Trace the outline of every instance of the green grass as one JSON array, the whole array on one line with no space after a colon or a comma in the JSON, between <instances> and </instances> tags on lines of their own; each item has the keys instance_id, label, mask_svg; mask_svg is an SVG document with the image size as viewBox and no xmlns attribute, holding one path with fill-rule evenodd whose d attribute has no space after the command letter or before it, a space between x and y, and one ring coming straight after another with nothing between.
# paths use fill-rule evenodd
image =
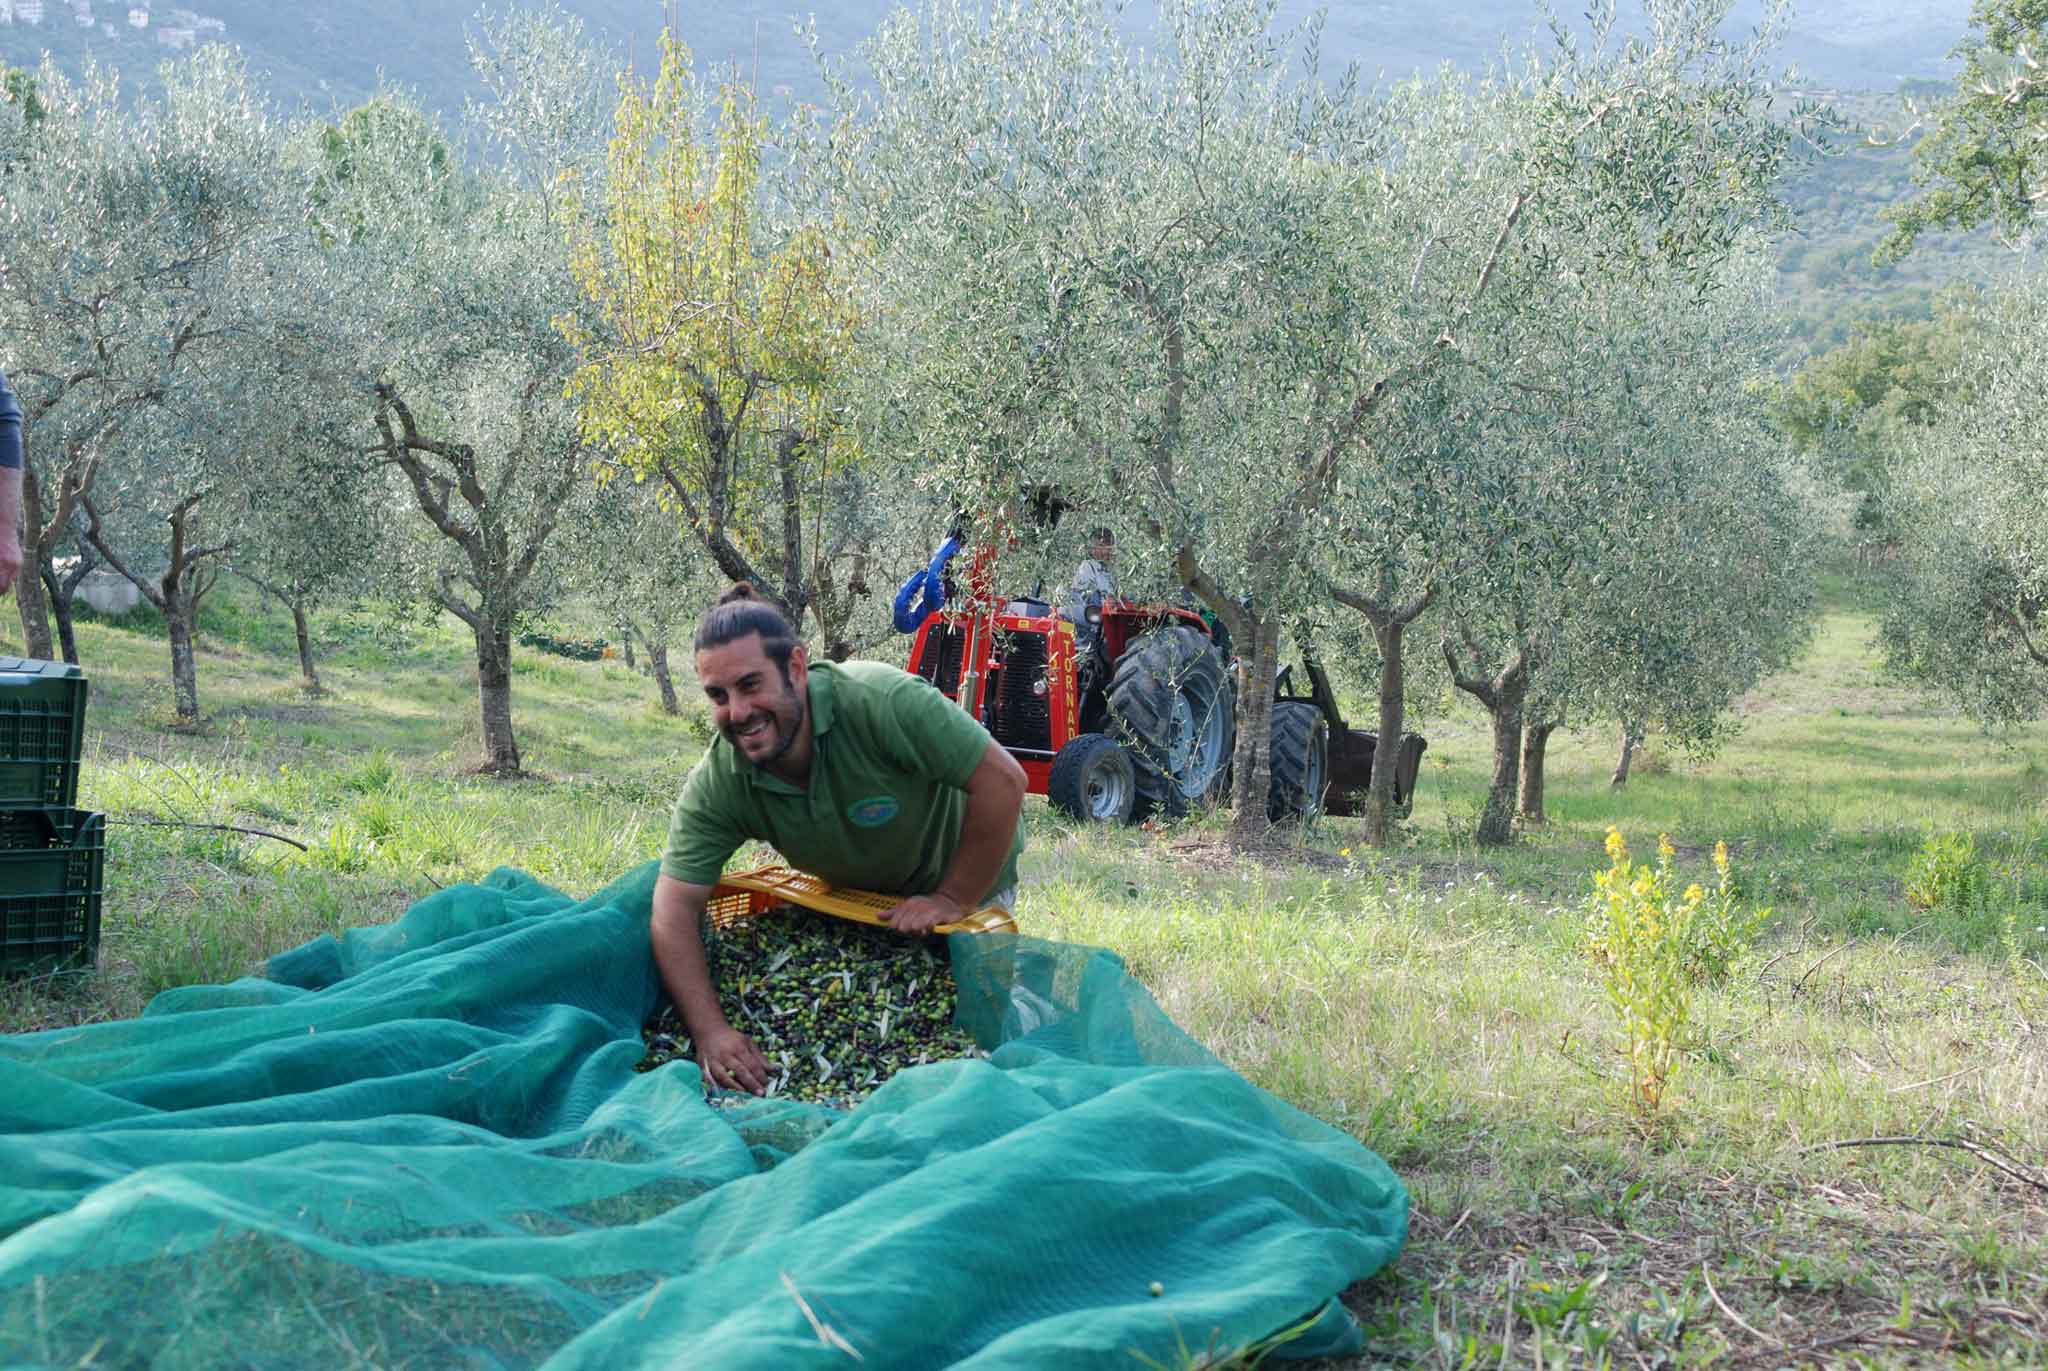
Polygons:
<instances>
[{"instance_id":1,"label":"green grass","mask_svg":"<svg viewBox=\"0 0 2048 1371\"><path fill-rule=\"evenodd\" d=\"M1032 933L1116 947L1174 1017L1251 1079L1388 1156L1415 1196L1412 1243L1395 1268L1346 1295L1370 1333L1365 1366L2048 1365L2048 1195L1955 1148L1820 1145L1876 1136L1970 1139L2039 1169L2048 1143L2048 729L1993 740L1881 676L1853 587L1836 586L1807 658L1742 702L1740 731L1706 761L1651 747L1625 791L1611 790L1612 730L1560 735L1551 745L1550 822L1505 851L1477 851L1467 839L1489 768L1483 721L1454 703L1437 714L1414 818L1393 852L1367 853L1349 820L1324 820L1293 852L1233 856L1213 815L1164 829L1077 829L1031 801L1022 920ZM165 651L147 615L79 628L93 690L82 802L118 817L263 828L308 846L213 829L113 825L100 973L0 984L0 1030L132 1015L159 989L248 973L268 955L320 933L391 918L423 892L515 863L575 892L591 891L658 849L669 797L703 745L702 716L662 717L649 680L620 666L518 654L514 717L533 779L508 784L475 777L474 667L451 629L341 616L320 621L326 698L297 693L288 626L251 603L223 603L202 626L200 732L166 732ZM1725 837L1746 890L1776 910L1760 948L1726 987L1702 992L1669 1111L1649 1124L1629 1114L1617 1028L1580 947L1581 905L1611 823L1643 854L1667 831L1691 873ZM1965 910L1914 911L1901 881L1929 831L1973 834L1989 893Z\"/></svg>"}]
</instances>

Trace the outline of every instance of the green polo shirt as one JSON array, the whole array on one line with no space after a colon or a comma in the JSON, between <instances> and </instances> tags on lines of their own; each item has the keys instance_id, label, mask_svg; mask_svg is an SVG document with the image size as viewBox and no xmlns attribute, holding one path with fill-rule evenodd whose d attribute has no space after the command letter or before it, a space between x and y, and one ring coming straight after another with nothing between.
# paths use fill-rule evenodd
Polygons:
<instances>
[{"instance_id":1,"label":"green polo shirt","mask_svg":"<svg viewBox=\"0 0 2048 1371\"><path fill-rule=\"evenodd\" d=\"M984 728L922 678L878 662L811 665L807 687L814 749L808 787L799 788L746 761L723 736L718 737L685 782L674 810L661 873L688 884L713 885L734 852L748 839L770 842L789 864L835 885L908 896L936 890L954 859L966 810L966 784L992 741ZM987 895L1015 885L1023 834L1020 823L1008 858Z\"/></svg>"}]
</instances>

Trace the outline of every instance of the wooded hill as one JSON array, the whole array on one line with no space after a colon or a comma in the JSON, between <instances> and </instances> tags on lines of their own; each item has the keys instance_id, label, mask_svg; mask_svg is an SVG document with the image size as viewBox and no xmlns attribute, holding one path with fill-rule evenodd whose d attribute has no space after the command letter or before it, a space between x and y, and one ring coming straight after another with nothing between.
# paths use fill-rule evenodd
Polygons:
<instances>
[{"instance_id":1,"label":"wooded hill","mask_svg":"<svg viewBox=\"0 0 2048 1371\"><path fill-rule=\"evenodd\" d=\"M1982 236L1932 237L1904 264L1874 267L1870 251L1887 228L1878 215L1910 190L1910 137L1896 137L1911 124L1895 91L1939 94L1947 55L1967 24L1968 0L1813 0L1799 6L1782 55L1854 125L1835 141L1839 156L1817 159L1794 174L1786 188L1801 232L1782 247L1781 284L1794 335L1783 360L1789 366L1842 340L1863 320L1886 316L1926 317L1937 294L1954 281L1989 284L2010 267L2009 256ZM475 11L453 0L337 0L282 7L264 0L194 0L200 9L171 9L157 0L88 0L91 28L77 22L79 0L43 0L41 23L0 23L0 63L33 67L45 50L74 72L88 58L146 82L181 33L223 37L241 49L280 109L346 110L386 81L412 91L420 103L455 117L475 88L465 46ZM817 96L814 64L793 30L802 7L787 0L736 0L719 6L667 6L652 0L571 0L563 8L646 69L667 13L706 66L735 68L761 92L771 110ZM1424 10L1384 3L1332 5L1321 45L1321 65L1334 72L1355 61L1366 75L1390 79L1443 64L1478 70L1532 30L1537 10L1449 0ZM848 0L816 9L819 44L827 53L850 54L895 6L892 0ZM1279 0L1281 25L1301 24L1314 12L1315 0ZM1756 0L1740 0L1730 26L1751 24L1760 16ZM1142 3L1126 21L1135 39L1150 19ZM132 25L130 7L150 16L146 27ZM224 28L194 27L195 17L217 19Z\"/></svg>"},{"instance_id":2,"label":"wooded hill","mask_svg":"<svg viewBox=\"0 0 2048 1371\"><path fill-rule=\"evenodd\" d=\"M351 106L376 88L380 76L416 91L423 104L453 112L473 88L464 45L476 11L466 0L316 0L285 6L270 0L196 0L179 9L157 0L8 0L0 8L0 61L32 67L46 49L71 70L88 57L133 79L147 75L183 33L201 39L213 31L200 20L220 20L220 35L243 50L282 105ZM829 6L790 0L734 0L718 5L665 5L656 0L569 0L561 7L614 44L650 58L665 15L673 10L679 31L705 62L740 65L762 90L804 99L817 89L811 62L792 32L796 18L813 16L826 51L847 54L896 7L894 0L842 0ZM1804 79L1832 88L1888 90L1904 78L1937 78L1967 22L1968 0L1809 0L1799 6L1782 52ZM1367 76L1395 79L1445 63L1474 70L1485 65L1540 22L1536 7L1446 0L1424 8L1376 2L1330 5L1321 58L1329 70L1356 62ZM1319 8L1317 0L1278 0L1279 30L1304 22ZM1730 28L1748 28L1759 16L1757 0L1739 0ZM1149 24L1149 5L1134 3L1126 25L1135 36ZM1581 5L1557 7L1576 24ZM131 22L134 13L148 15L142 28Z\"/></svg>"}]
</instances>

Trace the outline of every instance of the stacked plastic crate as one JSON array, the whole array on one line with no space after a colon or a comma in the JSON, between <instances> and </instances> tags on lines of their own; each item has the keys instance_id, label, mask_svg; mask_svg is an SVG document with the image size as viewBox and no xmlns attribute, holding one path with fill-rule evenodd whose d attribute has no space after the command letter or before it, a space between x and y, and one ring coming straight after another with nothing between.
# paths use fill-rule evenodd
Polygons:
<instances>
[{"instance_id":1,"label":"stacked plastic crate","mask_svg":"<svg viewBox=\"0 0 2048 1371\"><path fill-rule=\"evenodd\" d=\"M0 657L0 976L94 965L100 938L104 861L105 816L76 808L87 681L77 667L64 663Z\"/></svg>"}]
</instances>

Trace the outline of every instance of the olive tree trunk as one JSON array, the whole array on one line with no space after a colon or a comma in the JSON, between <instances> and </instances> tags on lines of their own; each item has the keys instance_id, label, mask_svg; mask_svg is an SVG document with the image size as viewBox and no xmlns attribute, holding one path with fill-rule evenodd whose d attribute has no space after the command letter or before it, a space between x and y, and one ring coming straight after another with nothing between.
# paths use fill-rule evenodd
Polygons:
<instances>
[{"instance_id":1,"label":"olive tree trunk","mask_svg":"<svg viewBox=\"0 0 2048 1371\"><path fill-rule=\"evenodd\" d=\"M39 420L53 410L71 387L68 383L35 407L23 420L22 503L17 524L23 565L28 573L17 577L16 596L28 656L46 661L54 656L46 593L40 570L50 565L51 552L94 486L103 444L117 428L123 404L111 407L91 433L62 447L55 462L57 477L53 491L45 489L37 445L30 440ZM187 333L172 347L171 358L174 363L189 337ZM46 500L53 500L55 507L46 509Z\"/></svg>"},{"instance_id":2,"label":"olive tree trunk","mask_svg":"<svg viewBox=\"0 0 2048 1371\"><path fill-rule=\"evenodd\" d=\"M1492 723L1493 767L1487 799L1475 833L1475 842L1481 846L1502 846L1512 838L1515 799L1518 788L1520 765L1520 747L1523 719L1520 691L1500 692L1489 708Z\"/></svg>"},{"instance_id":3,"label":"olive tree trunk","mask_svg":"<svg viewBox=\"0 0 2048 1371\"><path fill-rule=\"evenodd\" d=\"M23 567L27 573L18 577L16 588L17 608L23 631L26 655L31 659L50 660L54 656L54 644L48 614L45 587L39 571L49 563L49 555L45 548L45 532L37 464L32 457L25 456L22 466L22 506L18 522Z\"/></svg>"},{"instance_id":4,"label":"olive tree trunk","mask_svg":"<svg viewBox=\"0 0 2048 1371\"><path fill-rule=\"evenodd\" d=\"M779 568L765 556L752 558L730 534L739 521L735 505L750 490L746 482L737 478L750 450L740 421L757 390L770 382L764 374L748 373L738 403L730 406L716 385L701 379L695 419L704 448L698 456L705 469L686 473L665 456L656 469L686 517L686 522L721 573L734 582L746 581L781 610L792 625L800 628L807 611L813 611L814 589L805 573L808 562L803 535L802 481L810 447L808 435L796 428L781 429L773 446L782 537L779 549ZM834 629L815 613L829 649Z\"/></svg>"},{"instance_id":5,"label":"olive tree trunk","mask_svg":"<svg viewBox=\"0 0 2048 1371\"><path fill-rule=\"evenodd\" d=\"M852 640L851 629L859 600L872 594L864 576L869 554L864 543L851 553L852 567L843 589L834 577L836 557L821 551L811 573L813 596L810 606L828 659L834 662L847 661L857 648Z\"/></svg>"},{"instance_id":6,"label":"olive tree trunk","mask_svg":"<svg viewBox=\"0 0 2048 1371\"><path fill-rule=\"evenodd\" d=\"M1487 675L1484 650L1469 632L1460 631L1458 644L1447 633L1440 646L1456 686L1476 698L1488 711L1492 724L1493 768L1487 799L1475 832L1475 842L1482 846L1501 846L1511 840L1519 782L1524 715L1532 665L1527 648L1518 646L1502 669ZM1460 645L1468 659L1460 660Z\"/></svg>"},{"instance_id":7,"label":"olive tree trunk","mask_svg":"<svg viewBox=\"0 0 2048 1371\"><path fill-rule=\"evenodd\" d=\"M88 520L85 538L110 567L130 581L162 615L166 625L174 693L175 724L179 727L197 726L200 719L196 680L194 636L199 606L213 584L216 573L208 574L206 563L231 549L231 543L194 546L195 512L205 498L204 492L181 499L169 516L170 542L167 567L160 580L154 582L134 572L106 541L100 514L88 495L78 501Z\"/></svg>"},{"instance_id":8,"label":"olive tree trunk","mask_svg":"<svg viewBox=\"0 0 2048 1371\"><path fill-rule=\"evenodd\" d=\"M168 636L176 719L183 725L196 724L199 717L194 646L194 623L196 616L185 595L168 598L163 610Z\"/></svg>"},{"instance_id":9,"label":"olive tree trunk","mask_svg":"<svg viewBox=\"0 0 2048 1371\"><path fill-rule=\"evenodd\" d=\"M1265 845L1273 829L1270 813L1272 708L1281 629L1280 615L1257 598L1243 602L1228 593L1202 569L1193 545L1184 543L1174 553L1175 566L1184 587L1209 607L1230 635L1241 665L1234 686L1237 735L1232 755L1232 823L1229 831L1232 847L1240 849ZM1264 544L1262 559L1286 563L1294 551L1278 533ZM1164 479L1168 468L1155 466Z\"/></svg>"},{"instance_id":10,"label":"olive tree trunk","mask_svg":"<svg viewBox=\"0 0 2048 1371\"><path fill-rule=\"evenodd\" d=\"M515 776L521 772L521 758L512 723L512 635L510 622L500 617L473 626L478 662L480 715L484 757L480 771L501 776Z\"/></svg>"},{"instance_id":11,"label":"olive tree trunk","mask_svg":"<svg viewBox=\"0 0 2048 1371\"><path fill-rule=\"evenodd\" d=\"M1404 642L1406 628L1428 609L1435 597L1434 587L1427 588L1405 604L1395 602L1391 574L1382 577L1377 596L1369 598L1341 587L1331 587L1333 599L1362 613L1371 625L1380 659L1377 734L1372 772L1363 816L1363 841L1371 847L1384 847L1391 838L1395 788L1405 727L1405 675Z\"/></svg>"},{"instance_id":12,"label":"olive tree trunk","mask_svg":"<svg viewBox=\"0 0 2048 1371\"><path fill-rule=\"evenodd\" d=\"M61 576L56 573L47 542L45 543L38 576L55 620L59 645L64 661L73 665L80 664L74 629L74 608L77 589L83 581L99 564L89 545L82 545L74 566Z\"/></svg>"},{"instance_id":13,"label":"olive tree trunk","mask_svg":"<svg viewBox=\"0 0 2048 1371\"><path fill-rule=\"evenodd\" d=\"M668 659L669 645L664 637L658 641L652 637L647 640L647 654L651 670L659 690L662 710L665 714L673 716L680 713L680 704L673 682Z\"/></svg>"},{"instance_id":14,"label":"olive tree trunk","mask_svg":"<svg viewBox=\"0 0 2048 1371\"><path fill-rule=\"evenodd\" d=\"M76 666L80 662L75 635L72 591L78 582L72 580L70 589L64 585L64 578L57 577L50 559L45 556L40 567L34 569L54 618L59 649L65 662ZM25 569L24 580L28 573Z\"/></svg>"},{"instance_id":15,"label":"olive tree trunk","mask_svg":"<svg viewBox=\"0 0 2048 1371\"><path fill-rule=\"evenodd\" d=\"M1526 721L1522 730L1518 814L1525 824L1543 825L1548 821L1545 811L1545 764L1548 740L1558 724L1554 722Z\"/></svg>"},{"instance_id":16,"label":"olive tree trunk","mask_svg":"<svg viewBox=\"0 0 2048 1371\"><path fill-rule=\"evenodd\" d=\"M1641 721L1625 721L1622 725L1619 757L1610 781L1611 786L1615 788L1625 787L1628 781L1633 761L1644 740L1645 726Z\"/></svg>"},{"instance_id":17,"label":"olive tree trunk","mask_svg":"<svg viewBox=\"0 0 2048 1371\"><path fill-rule=\"evenodd\" d=\"M1231 843L1237 848L1263 845L1272 829L1269 808L1271 789L1271 725L1274 678L1277 674L1280 627L1277 615L1249 613L1240 616L1249 634L1231 628L1241 654L1246 652L1249 664L1237 695L1237 736L1233 756L1233 770Z\"/></svg>"},{"instance_id":18,"label":"olive tree trunk","mask_svg":"<svg viewBox=\"0 0 2048 1371\"><path fill-rule=\"evenodd\" d=\"M292 616L298 656L302 675L301 688L307 695L319 695L325 693L317 672L307 611L307 597L301 588L294 584L279 584L252 574L241 568L235 568L237 572L265 595L289 611Z\"/></svg>"},{"instance_id":19,"label":"olive tree trunk","mask_svg":"<svg viewBox=\"0 0 2048 1371\"><path fill-rule=\"evenodd\" d=\"M309 625L305 609L301 603L295 602L291 606L297 647L302 674L302 687L306 693L315 695L323 693L323 687L319 679L313 654Z\"/></svg>"}]
</instances>

